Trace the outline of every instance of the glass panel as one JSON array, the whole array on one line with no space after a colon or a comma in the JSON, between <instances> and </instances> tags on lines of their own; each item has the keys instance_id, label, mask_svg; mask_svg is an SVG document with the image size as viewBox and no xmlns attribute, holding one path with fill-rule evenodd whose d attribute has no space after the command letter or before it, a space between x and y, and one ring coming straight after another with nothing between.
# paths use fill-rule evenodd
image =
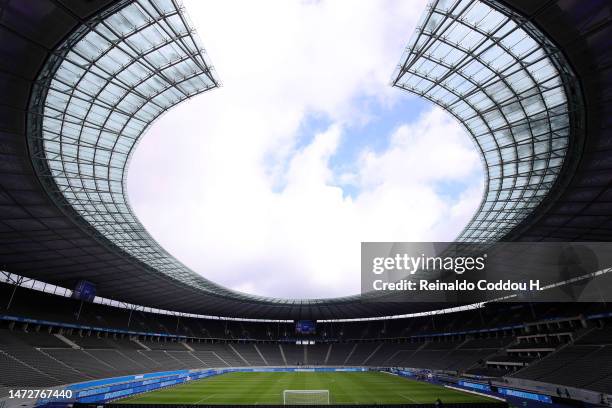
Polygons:
<instances>
[{"instance_id":1,"label":"glass panel","mask_svg":"<svg viewBox=\"0 0 612 408\"><path fill-rule=\"evenodd\" d=\"M46 163L65 199L82 218L119 247L150 266L184 281L207 290L226 291L195 274L164 251L150 236L132 213L124 194L124 178L129 154L144 130L165 110L189 96L218 86L218 81L204 61L203 49L181 15L182 11L170 0L139 0L86 25L72 35L48 62L49 70L54 69L52 77L46 78L50 85L44 103L44 115L41 126Z\"/></svg>"},{"instance_id":2,"label":"glass panel","mask_svg":"<svg viewBox=\"0 0 612 408\"><path fill-rule=\"evenodd\" d=\"M548 192L564 163L568 142L569 113L563 80L557 67L563 66L565 71L571 73L560 52L535 27L496 2L447 0L431 1L393 76L393 85L423 96L443 107L452 106L451 110L463 123L484 153L484 163L488 170L486 202L457 239L461 241L490 241L500 239L529 214ZM524 197L530 197L529 205L525 205ZM542 173L536 177L531 177L537 170ZM555 157L551 158L551 146L555 151ZM508 202L509 197L522 201ZM484 219L489 220L486 224L478 222Z\"/></svg>"}]
</instances>

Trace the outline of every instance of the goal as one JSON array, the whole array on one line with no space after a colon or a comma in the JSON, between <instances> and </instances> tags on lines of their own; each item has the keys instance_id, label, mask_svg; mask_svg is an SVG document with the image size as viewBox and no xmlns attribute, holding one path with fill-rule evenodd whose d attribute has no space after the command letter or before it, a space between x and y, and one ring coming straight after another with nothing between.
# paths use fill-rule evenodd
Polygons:
<instances>
[{"instance_id":1,"label":"goal","mask_svg":"<svg viewBox=\"0 0 612 408\"><path fill-rule=\"evenodd\" d=\"M330 401L330 397L329 390L283 390L283 405L329 405Z\"/></svg>"}]
</instances>

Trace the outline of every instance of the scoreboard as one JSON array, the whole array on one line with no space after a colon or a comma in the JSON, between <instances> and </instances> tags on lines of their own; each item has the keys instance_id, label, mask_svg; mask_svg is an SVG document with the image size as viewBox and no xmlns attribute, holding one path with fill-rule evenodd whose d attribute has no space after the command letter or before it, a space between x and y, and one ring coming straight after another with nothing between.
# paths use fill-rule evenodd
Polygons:
<instances>
[{"instance_id":1,"label":"scoreboard","mask_svg":"<svg viewBox=\"0 0 612 408\"><path fill-rule=\"evenodd\" d=\"M80 280L77 284L72 294L72 298L82 300L86 302L93 302L96 295L96 288L94 284L88 281Z\"/></svg>"},{"instance_id":2,"label":"scoreboard","mask_svg":"<svg viewBox=\"0 0 612 408\"><path fill-rule=\"evenodd\" d=\"M312 334L316 333L316 322L312 320L300 320L296 321L296 333L301 334Z\"/></svg>"}]
</instances>

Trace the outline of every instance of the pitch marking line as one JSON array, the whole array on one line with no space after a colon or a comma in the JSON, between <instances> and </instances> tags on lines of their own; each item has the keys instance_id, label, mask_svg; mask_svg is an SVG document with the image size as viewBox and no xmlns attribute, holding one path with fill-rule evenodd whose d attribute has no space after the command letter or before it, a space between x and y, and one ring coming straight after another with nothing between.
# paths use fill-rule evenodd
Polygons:
<instances>
[{"instance_id":1,"label":"pitch marking line","mask_svg":"<svg viewBox=\"0 0 612 408\"><path fill-rule=\"evenodd\" d=\"M444 387L463 392L477 395L482 396L487 398L496 399L501 401L506 402L506 399L492 395L487 394L475 391L465 389L448 385L445 385Z\"/></svg>"},{"instance_id":2,"label":"pitch marking line","mask_svg":"<svg viewBox=\"0 0 612 408\"><path fill-rule=\"evenodd\" d=\"M129 398L132 400L137 400L142 398L146 396L148 396L146 395L150 393L148 392L143 392L142 394Z\"/></svg>"},{"instance_id":3,"label":"pitch marking line","mask_svg":"<svg viewBox=\"0 0 612 408\"><path fill-rule=\"evenodd\" d=\"M406 399L412 402L417 403L417 401L415 400L403 393L398 393L398 395L399 395L405 399Z\"/></svg>"},{"instance_id":4,"label":"pitch marking line","mask_svg":"<svg viewBox=\"0 0 612 408\"><path fill-rule=\"evenodd\" d=\"M213 394L209 395L199 400L192 404L195 405L196 405L203 401L204 401L211 398L217 394Z\"/></svg>"}]
</instances>

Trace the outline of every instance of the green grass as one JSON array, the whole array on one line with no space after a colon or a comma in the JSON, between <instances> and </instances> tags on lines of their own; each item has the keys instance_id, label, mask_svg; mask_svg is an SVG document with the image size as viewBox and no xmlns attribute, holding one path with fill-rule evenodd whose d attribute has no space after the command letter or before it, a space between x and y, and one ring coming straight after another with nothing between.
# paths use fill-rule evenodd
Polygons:
<instances>
[{"instance_id":1,"label":"green grass","mask_svg":"<svg viewBox=\"0 0 612 408\"><path fill-rule=\"evenodd\" d=\"M379 372L238 372L215 376L164 389L138 395L121 400L114 403L159 404L283 404L282 392L287 389L296 390L325 389L330 391L330 403L343 404L392 404L433 403L439 398L446 403L467 403L492 402L493 400L431 384L411 380L397 376Z\"/></svg>"}]
</instances>

